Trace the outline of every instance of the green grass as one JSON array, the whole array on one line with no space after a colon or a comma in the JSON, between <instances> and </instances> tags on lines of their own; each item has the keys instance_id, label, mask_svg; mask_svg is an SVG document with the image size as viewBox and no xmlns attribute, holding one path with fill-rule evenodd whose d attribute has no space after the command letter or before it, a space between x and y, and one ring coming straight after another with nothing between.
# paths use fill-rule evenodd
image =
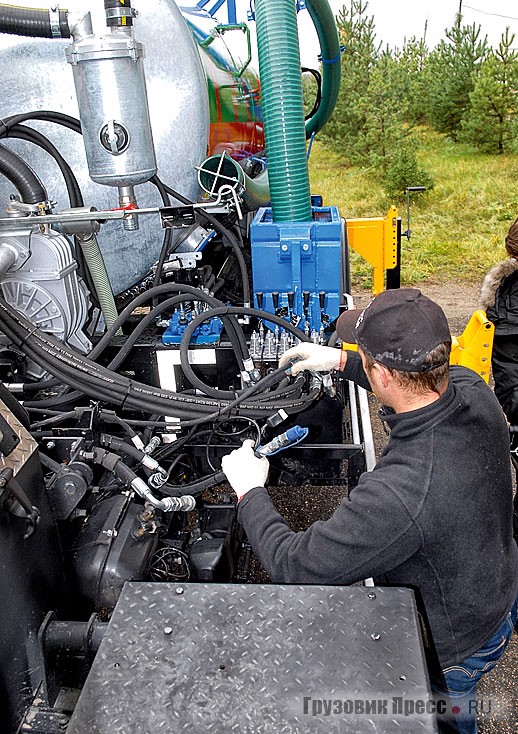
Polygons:
<instances>
[{"instance_id":1,"label":"green grass","mask_svg":"<svg viewBox=\"0 0 518 734\"><path fill-rule=\"evenodd\" d=\"M436 188L413 200L411 208L411 240L402 240L402 283L408 285L457 281L479 282L489 267L505 257L504 238L510 225L518 215L518 155L492 156L484 155L429 131L421 131L419 162L433 177ZM326 204L338 206L343 217L385 216L390 204L398 205L403 231L407 229L406 202L395 202L388 199L376 178L366 170L348 166L346 159L315 142L310 160L311 191L322 195ZM355 285L370 285L370 268L353 253L351 268Z\"/></svg>"}]
</instances>

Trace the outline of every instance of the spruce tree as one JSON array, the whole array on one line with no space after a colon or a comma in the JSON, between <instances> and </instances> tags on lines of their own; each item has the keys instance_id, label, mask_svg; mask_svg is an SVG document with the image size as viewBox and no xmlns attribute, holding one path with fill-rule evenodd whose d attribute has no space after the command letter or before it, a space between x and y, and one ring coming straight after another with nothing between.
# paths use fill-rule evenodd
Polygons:
<instances>
[{"instance_id":1,"label":"spruce tree","mask_svg":"<svg viewBox=\"0 0 518 734\"><path fill-rule=\"evenodd\" d=\"M483 152L500 154L512 150L515 145L516 135L516 117L518 109L518 52L512 48L515 37L507 28L497 49L490 52L477 77L474 89L470 96L471 108L465 115L462 124L461 139L472 144Z\"/></svg>"}]
</instances>

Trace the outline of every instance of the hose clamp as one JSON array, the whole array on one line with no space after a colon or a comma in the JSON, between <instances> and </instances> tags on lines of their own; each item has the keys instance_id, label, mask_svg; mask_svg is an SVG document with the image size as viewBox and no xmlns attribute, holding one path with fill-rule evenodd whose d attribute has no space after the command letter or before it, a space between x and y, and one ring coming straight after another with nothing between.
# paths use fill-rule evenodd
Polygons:
<instances>
[{"instance_id":1,"label":"hose clamp","mask_svg":"<svg viewBox=\"0 0 518 734\"><path fill-rule=\"evenodd\" d=\"M47 11L49 12L50 30L51 30L52 38L60 38L62 37L60 25L60 11L59 6L60 5L56 4L48 8L50 9Z\"/></svg>"},{"instance_id":2,"label":"hose clamp","mask_svg":"<svg viewBox=\"0 0 518 734\"><path fill-rule=\"evenodd\" d=\"M120 7L116 8L109 8L105 10L106 19L109 20L109 19L132 18L132 19L137 17L138 13L136 9L129 7Z\"/></svg>"}]
</instances>

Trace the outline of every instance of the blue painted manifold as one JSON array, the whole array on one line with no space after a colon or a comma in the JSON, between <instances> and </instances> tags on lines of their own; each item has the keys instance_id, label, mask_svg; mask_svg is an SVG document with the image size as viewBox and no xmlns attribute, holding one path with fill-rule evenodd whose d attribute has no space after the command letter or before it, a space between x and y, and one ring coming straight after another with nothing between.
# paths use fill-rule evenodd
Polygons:
<instances>
[{"instance_id":1,"label":"blue painted manifold","mask_svg":"<svg viewBox=\"0 0 518 734\"><path fill-rule=\"evenodd\" d=\"M212 317L201 324L195 329L189 344L214 344L219 342L223 326L221 319L218 317ZM193 319L192 312L183 313L179 310L174 312L170 319L168 327L162 336L162 343L166 345L169 344L179 344L187 327Z\"/></svg>"},{"instance_id":2,"label":"blue painted manifold","mask_svg":"<svg viewBox=\"0 0 518 734\"><path fill-rule=\"evenodd\" d=\"M311 222L299 223L292 222L284 223L273 222L271 208L260 208L253 219L250 230L254 299L254 303L258 307L257 293L263 293L262 309L275 314L272 293L279 292L279 308L288 310L288 292L295 292L293 313L301 318L299 328L305 328L303 292L309 290L309 329L320 332L322 325L322 312L319 299L319 292L325 292L325 305L323 310L331 322L338 316L342 290L342 247L343 225L337 207L312 207L313 218Z\"/></svg>"}]
</instances>

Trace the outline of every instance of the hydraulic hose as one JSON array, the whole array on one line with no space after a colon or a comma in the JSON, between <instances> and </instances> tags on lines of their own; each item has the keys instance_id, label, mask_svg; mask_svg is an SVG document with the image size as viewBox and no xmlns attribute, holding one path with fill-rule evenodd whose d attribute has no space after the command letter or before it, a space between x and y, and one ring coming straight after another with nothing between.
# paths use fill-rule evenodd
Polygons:
<instances>
[{"instance_id":1,"label":"hydraulic hose","mask_svg":"<svg viewBox=\"0 0 518 734\"><path fill-rule=\"evenodd\" d=\"M178 296L167 299L149 312L139 323L122 348L108 365L108 369L116 370L125 359L134 343L147 324L152 322L163 310L188 299L202 301L213 307L223 306L222 302L195 288L184 284L177 284L169 283L152 288L137 296L128 304L111 327L106 332L88 356L92 360L96 360L110 344L113 337L118 331L137 307L149 300L171 292L184 293ZM238 362L242 362L249 357L246 341L242 330L234 317L224 318L225 326L237 358ZM42 406L66 404L79 398L80 394L76 392L48 400L42 401L37 401L37 405ZM53 382L49 381L44 386L52 386ZM69 380L66 384L73 387Z\"/></svg>"},{"instance_id":2,"label":"hydraulic hose","mask_svg":"<svg viewBox=\"0 0 518 734\"><path fill-rule=\"evenodd\" d=\"M188 484L182 485L177 485L165 484L158 490L163 494L171 497L186 496L184 495L196 497L200 496L204 490L227 481L226 476L223 472L219 471Z\"/></svg>"},{"instance_id":3,"label":"hydraulic hose","mask_svg":"<svg viewBox=\"0 0 518 734\"><path fill-rule=\"evenodd\" d=\"M29 204L37 204L47 200L47 193L42 183L36 174L32 169L25 161L12 151L4 146L0 146L0 172L8 178L18 191L23 202Z\"/></svg>"},{"instance_id":4,"label":"hydraulic hose","mask_svg":"<svg viewBox=\"0 0 518 734\"><path fill-rule=\"evenodd\" d=\"M303 341L310 341L308 337L300 330L282 318L268 312L249 308L224 306L217 308L213 308L194 317L184 331L180 345L180 355L182 370L191 384L205 394L221 399L231 399L235 397L234 393L211 388L201 381L194 372L189 362L188 353L190 341L196 328L209 318L216 316L223 317L230 314L251 316L272 322L289 331Z\"/></svg>"},{"instance_id":5,"label":"hydraulic hose","mask_svg":"<svg viewBox=\"0 0 518 734\"><path fill-rule=\"evenodd\" d=\"M77 354L50 335L45 334L0 298L0 317L1 329L14 344L21 347L28 356L71 387L89 395L94 399L117 404L123 409L143 411L152 414L177 416L182 427L219 420L236 409L242 414L252 418L259 417L266 418L283 408L288 414L302 411L317 397L319 390L314 388L304 399L278 400L271 402L254 402L252 395L282 381L286 375L284 369L275 371L228 403L198 396L190 396L152 387L116 374L88 359Z\"/></svg>"},{"instance_id":6,"label":"hydraulic hose","mask_svg":"<svg viewBox=\"0 0 518 734\"><path fill-rule=\"evenodd\" d=\"M134 459L146 469L150 471L162 473L166 477L167 473L152 456L137 448L134 444L129 444L117 437L106 434L101 434L101 442L103 446L114 450L115 452L123 454Z\"/></svg>"},{"instance_id":7,"label":"hydraulic hose","mask_svg":"<svg viewBox=\"0 0 518 734\"><path fill-rule=\"evenodd\" d=\"M116 321L104 335L89 355L89 359L96 359L109 344L116 331L122 326L136 308L145 302L166 293L175 292L190 295L192 300L196 300L206 303L212 307L219 307L224 305L221 301L192 286L185 284L169 283L154 287L135 297L121 313ZM224 321L227 331L238 360L245 360L248 356L248 349L243 332L235 317L230 317Z\"/></svg>"},{"instance_id":8,"label":"hydraulic hose","mask_svg":"<svg viewBox=\"0 0 518 734\"><path fill-rule=\"evenodd\" d=\"M30 120L39 120L57 123L74 131L81 134L81 122L76 118L63 113L50 110L41 110L25 113L21 113L9 117L1 121L0 132L2 128L10 128L22 122Z\"/></svg>"},{"instance_id":9,"label":"hydraulic hose","mask_svg":"<svg viewBox=\"0 0 518 734\"><path fill-rule=\"evenodd\" d=\"M34 129L20 124L26 121L37 120L52 122L58 124L81 134L81 126L79 120L63 113L44 110L14 115L0 121L0 138L6 137L18 138L36 144L52 156L62 172L67 188L71 207L80 207L84 205L78 183L70 167L54 145L43 135Z\"/></svg>"},{"instance_id":10,"label":"hydraulic hose","mask_svg":"<svg viewBox=\"0 0 518 734\"><path fill-rule=\"evenodd\" d=\"M109 471L114 473L119 479L134 490L141 497L146 501L151 503L154 507L165 512L180 511L189 511L195 508L196 502L192 496L186 495L179 497L167 497L161 500L156 498L144 481L137 476L122 460L117 454L107 451L99 447L94 446L91 452L81 452L82 458L87 461L91 461L102 466Z\"/></svg>"},{"instance_id":11,"label":"hydraulic hose","mask_svg":"<svg viewBox=\"0 0 518 734\"><path fill-rule=\"evenodd\" d=\"M331 117L339 94L341 73L340 46L336 23L331 9L327 0L307 0L306 5L316 30L320 44L322 60L322 98L317 111L306 123L306 137L310 138L312 134L320 131Z\"/></svg>"},{"instance_id":12,"label":"hydraulic hose","mask_svg":"<svg viewBox=\"0 0 518 734\"><path fill-rule=\"evenodd\" d=\"M0 33L43 38L69 38L71 34L68 22L68 14L66 10L52 9L32 9L24 7L0 4Z\"/></svg>"},{"instance_id":13,"label":"hydraulic hose","mask_svg":"<svg viewBox=\"0 0 518 734\"><path fill-rule=\"evenodd\" d=\"M306 156L306 134L305 130L296 9L293 0L255 0L259 67L260 71L263 115L273 219L277 222L311 222L312 214L308 170Z\"/></svg>"}]
</instances>

